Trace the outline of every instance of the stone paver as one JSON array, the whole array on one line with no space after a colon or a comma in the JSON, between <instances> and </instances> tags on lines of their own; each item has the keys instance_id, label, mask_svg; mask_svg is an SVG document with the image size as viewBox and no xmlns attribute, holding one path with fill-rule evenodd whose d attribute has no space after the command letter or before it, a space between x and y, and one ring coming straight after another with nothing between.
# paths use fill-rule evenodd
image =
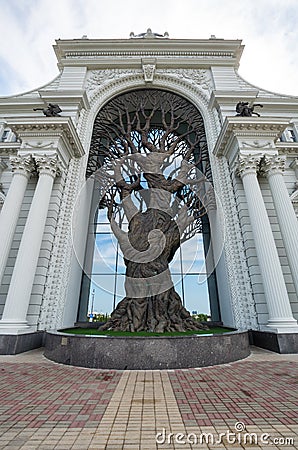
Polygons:
<instances>
[{"instance_id":1,"label":"stone paver","mask_svg":"<svg viewBox=\"0 0 298 450\"><path fill-rule=\"evenodd\" d=\"M49 449L108 450L125 449L129 450L180 449L241 449L245 448L272 449L298 449L298 355L279 355L254 348L252 356L242 361L230 364L199 369L159 371L120 371L88 369L60 365L47 360L42 355L42 351L38 350L15 356L0 356L0 448L10 450Z\"/></svg>"}]
</instances>

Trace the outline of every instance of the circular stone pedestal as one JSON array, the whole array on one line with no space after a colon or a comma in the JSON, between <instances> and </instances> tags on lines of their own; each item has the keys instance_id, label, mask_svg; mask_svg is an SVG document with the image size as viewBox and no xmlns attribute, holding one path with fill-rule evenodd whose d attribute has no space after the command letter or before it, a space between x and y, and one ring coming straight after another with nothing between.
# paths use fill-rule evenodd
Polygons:
<instances>
[{"instance_id":1,"label":"circular stone pedestal","mask_svg":"<svg viewBox=\"0 0 298 450\"><path fill-rule=\"evenodd\" d=\"M154 337L131 337L80 335L58 332L46 332L45 356L49 359L59 363L90 368L111 369L123 370L128 369L136 370L173 369L202 367L232 362L247 357L250 353L248 332L233 332L221 334Z\"/></svg>"}]
</instances>

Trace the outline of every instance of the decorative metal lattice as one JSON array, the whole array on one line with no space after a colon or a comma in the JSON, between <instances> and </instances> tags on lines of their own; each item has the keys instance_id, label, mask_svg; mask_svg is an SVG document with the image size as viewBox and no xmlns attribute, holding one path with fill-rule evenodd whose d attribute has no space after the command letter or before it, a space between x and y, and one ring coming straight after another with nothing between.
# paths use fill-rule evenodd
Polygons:
<instances>
[{"instance_id":1,"label":"decorative metal lattice","mask_svg":"<svg viewBox=\"0 0 298 450\"><path fill-rule=\"evenodd\" d=\"M123 253L126 267L126 277L125 282L126 296L118 305L104 328L131 331L167 331L197 329L199 325L191 317L182 304L179 296L174 289L169 269L169 265L181 243L202 230L202 218L214 203L214 194L211 183L211 174L203 118L193 105L179 96L165 91L148 89L135 91L119 96L108 103L98 114L95 120L87 169L87 177L94 175L99 191L99 208L107 208L107 215L113 232ZM128 223L128 231L123 231L122 224L125 217Z\"/></svg>"},{"instance_id":2,"label":"decorative metal lattice","mask_svg":"<svg viewBox=\"0 0 298 450\"><path fill-rule=\"evenodd\" d=\"M138 90L123 94L110 101L98 114L95 120L91 142L86 176L89 177L109 159L114 159L131 154L147 152L166 152L175 150L180 147L181 154L190 162L195 164L211 182L211 173L203 119L200 113L191 103L179 96L162 90L148 89L146 90Z\"/></svg>"}]
</instances>

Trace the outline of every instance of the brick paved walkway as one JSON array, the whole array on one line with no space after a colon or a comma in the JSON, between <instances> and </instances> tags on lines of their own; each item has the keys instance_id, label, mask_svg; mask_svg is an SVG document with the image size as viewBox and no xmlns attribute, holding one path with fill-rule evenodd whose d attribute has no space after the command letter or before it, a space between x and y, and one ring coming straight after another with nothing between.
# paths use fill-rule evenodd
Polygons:
<instances>
[{"instance_id":1,"label":"brick paved walkway","mask_svg":"<svg viewBox=\"0 0 298 450\"><path fill-rule=\"evenodd\" d=\"M225 449L262 448L290 450L298 448L298 355L279 355L255 349L253 355L245 360L230 364L200 369L159 371L110 371L78 368L56 364L43 358L41 349L20 355L0 357L0 448L12 450L47 449L107 450L128 449L152 450L165 448L178 449Z\"/></svg>"}]
</instances>

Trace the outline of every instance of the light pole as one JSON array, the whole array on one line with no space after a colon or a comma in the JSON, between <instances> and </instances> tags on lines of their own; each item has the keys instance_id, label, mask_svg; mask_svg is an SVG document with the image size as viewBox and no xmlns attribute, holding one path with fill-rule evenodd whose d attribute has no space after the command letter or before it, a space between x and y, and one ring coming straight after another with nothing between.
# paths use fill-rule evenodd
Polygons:
<instances>
[{"instance_id":1,"label":"light pole","mask_svg":"<svg viewBox=\"0 0 298 450\"><path fill-rule=\"evenodd\" d=\"M89 316L90 320L88 321L93 322L93 315L94 305L95 289L92 290L91 306L91 311Z\"/></svg>"}]
</instances>

